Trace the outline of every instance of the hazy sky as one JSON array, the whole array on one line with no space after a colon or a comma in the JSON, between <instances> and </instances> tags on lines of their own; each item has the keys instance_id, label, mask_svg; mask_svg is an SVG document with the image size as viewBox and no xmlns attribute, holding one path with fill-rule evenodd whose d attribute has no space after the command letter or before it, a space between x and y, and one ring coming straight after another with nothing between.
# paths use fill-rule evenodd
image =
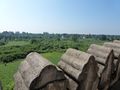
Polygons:
<instances>
[{"instance_id":1,"label":"hazy sky","mask_svg":"<svg viewBox=\"0 0 120 90\"><path fill-rule=\"evenodd\" d=\"M120 0L0 0L0 32L5 31L18 31L23 32L21 31L36 33L46 32L55 33L83 33L87 34L91 33L96 34L120 34Z\"/></svg>"}]
</instances>

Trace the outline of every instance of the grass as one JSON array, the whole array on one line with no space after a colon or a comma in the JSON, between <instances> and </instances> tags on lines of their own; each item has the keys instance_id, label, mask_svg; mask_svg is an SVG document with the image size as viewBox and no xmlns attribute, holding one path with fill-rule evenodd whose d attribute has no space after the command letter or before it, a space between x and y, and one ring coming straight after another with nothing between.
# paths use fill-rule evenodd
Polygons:
<instances>
[{"instance_id":1,"label":"grass","mask_svg":"<svg viewBox=\"0 0 120 90\"><path fill-rule=\"evenodd\" d=\"M4 46L22 46L30 44L30 42L28 41L10 41Z\"/></svg>"},{"instance_id":2,"label":"grass","mask_svg":"<svg viewBox=\"0 0 120 90\"><path fill-rule=\"evenodd\" d=\"M16 60L16 61L9 63L5 66L5 64L1 63L0 64L0 79L2 82L3 90L12 90L9 88L12 88L14 84L13 80L13 76L17 69L21 61L22 60Z\"/></svg>"},{"instance_id":3,"label":"grass","mask_svg":"<svg viewBox=\"0 0 120 90\"><path fill-rule=\"evenodd\" d=\"M79 41L80 45L80 50L82 51L86 51L89 47L91 44L95 44L102 45L105 41L98 40L94 39L84 39L86 40L83 39Z\"/></svg>"},{"instance_id":4,"label":"grass","mask_svg":"<svg viewBox=\"0 0 120 90\"><path fill-rule=\"evenodd\" d=\"M14 74L17 70L19 65L22 60L16 60L16 61L9 63L5 66L5 64L1 63L0 64L0 79L2 82L3 90L12 90L13 86L14 86L14 82L13 78ZM49 53L45 53L41 54L46 58L49 59L52 63L57 64L62 54L61 52L47 52Z\"/></svg>"},{"instance_id":5,"label":"grass","mask_svg":"<svg viewBox=\"0 0 120 90\"><path fill-rule=\"evenodd\" d=\"M51 61L52 63L57 64L60 59L60 58L62 55L62 53L60 52L47 52L49 53L44 53L42 54L43 56L44 57Z\"/></svg>"}]
</instances>

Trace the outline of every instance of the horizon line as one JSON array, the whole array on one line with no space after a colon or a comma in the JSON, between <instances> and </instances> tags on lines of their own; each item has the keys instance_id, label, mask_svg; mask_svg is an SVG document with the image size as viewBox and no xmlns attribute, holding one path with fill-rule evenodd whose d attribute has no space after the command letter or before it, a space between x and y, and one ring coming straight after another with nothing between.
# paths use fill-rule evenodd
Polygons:
<instances>
[{"instance_id":1,"label":"horizon line","mask_svg":"<svg viewBox=\"0 0 120 90\"><path fill-rule=\"evenodd\" d=\"M5 30L7 31L0 31L0 33L7 32L11 32L16 33L17 32L21 33L25 32L23 33L34 34L42 34L46 33L51 34L72 34L85 35L120 35L120 34L108 34L96 33L74 33L62 32L63 33L57 32L46 32L48 31L42 32L31 32L19 31L9 31Z\"/></svg>"}]
</instances>

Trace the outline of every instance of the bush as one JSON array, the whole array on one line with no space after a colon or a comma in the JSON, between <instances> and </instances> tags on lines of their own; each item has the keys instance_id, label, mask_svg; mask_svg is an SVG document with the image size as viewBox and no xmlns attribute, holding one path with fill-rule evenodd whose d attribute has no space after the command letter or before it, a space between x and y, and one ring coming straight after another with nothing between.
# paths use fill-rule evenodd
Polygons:
<instances>
[{"instance_id":1,"label":"bush","mask_svg":"<svg viewBox=\"0 0 120 90\"><path fill-rule=\"evenodd\" d=\"M14 82L11 82L11 83L7 85L6 89L9 90L14 90Z\"/></svg>"},{"instance_id":2,"label":"bush","mask_svg":"<svg viewBox=\"0 0 120 90\"><path fill-rule=\"evenodd\" d=\"M0 46L5 45L5 42L0 42Z\"/></svg>"}]
</instances>

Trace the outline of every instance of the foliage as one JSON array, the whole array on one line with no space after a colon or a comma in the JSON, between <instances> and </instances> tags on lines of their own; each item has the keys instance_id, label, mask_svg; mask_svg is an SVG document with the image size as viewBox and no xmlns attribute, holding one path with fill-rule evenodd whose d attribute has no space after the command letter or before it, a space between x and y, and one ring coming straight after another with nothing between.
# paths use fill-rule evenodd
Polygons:
<instances>
[{"instance_id":1,"label":"foliage","mask_svg":"<svg viewBox=\"0 0 120 90\"><path fill-rule=\"evenodd\" d=\"M31 43L28 41L10 41L5 45L8 46L20 46L29 45Z\"/></svg>"},{"instance_id":2,"label":"foliage","mask_svg":"<svg viewBox=\"0 0 120 90\"><path fill-rule=\"evenodd\" d=\"M17 59L20 59L25 58L25 57L28 53L33 52L43 53L55 51L63 52L67 49L69 48L73 48L84 51L88 49L86 48L88 48L90 44L95 43L102 43L104 42L100 40L90 39L77 39L77 41L74 41L74 39L65 39L59 40L57 39L56 41L56 38L49 39L43 38L45 39L41 39L31 40L31 42L27 41L9 41L6 45L2 46L0 46L0 62L2 62L6 63L11 62Z\"/></svg>"},{"instance_id":3,"label":"foliage","mask_svg":"<svg viewBox=\"0 0 120 90\"><path fill-rule=\"evenodd\" d=\"M5 45L5 42L0 42L0 46Z\"/></svg>"},{"instance_id":4,"label":"foliage","mask_svg":"<svg viewBox=\"0 0 120 90\"><path fill-rule=\"evenodd\" d=\"M18 32L14 32L16 33L12 32L5 31L1 33L0 34L0 40L4 40L6 42L12 40L20 40L18 41L24 40L28 40L35 39L40 38L38 39L43 38L56 38L57 40L64 39L70 39L70 38L74 40L72 41L77 41L77 39L82 38L90 38L102 40L110 40L119 39L120 41L120 35L106 35L100 34L102 35L90 34L50 34L47 32L43 32L43 34L35 34L23 32L22 33Z\"/></svg>"},{"instance_id":5,"label":"foliage","mask_svg":"<svg viewBox=\"0 0 120 90\"><path fill-rule=\"evenodd\" d=\"M29 46L31 45L26 45L24 46L8 46L0 47L0 61L6 63L14 61L16 59L24 58L26 55L34 49L34 47Z\"/></svg>"}]
</instances>

